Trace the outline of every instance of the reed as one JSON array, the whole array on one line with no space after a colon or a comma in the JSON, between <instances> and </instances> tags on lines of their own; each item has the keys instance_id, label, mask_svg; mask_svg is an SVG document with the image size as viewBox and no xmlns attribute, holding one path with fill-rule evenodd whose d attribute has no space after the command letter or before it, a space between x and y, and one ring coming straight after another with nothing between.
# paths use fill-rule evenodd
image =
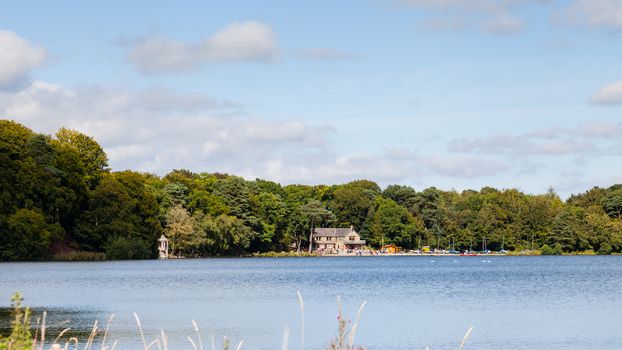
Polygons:
<instances>
[{"instance_id":1,"label":"reed","mask_svg":"<svg viewBox=\"0 0 622 350\"><path fill-rule=\"evenodd\" d=\"M21 297L17 293L13 298L13 319L11 336L4 338L0 336L0 350L46 350L46 338L47 328L46 323L47 313L43 312L42 316L37 319L33 337L31 336L29 318L30 312L28 308L21 309ZM115 317L114 313L108 318L105 329L100 329L98 321L95 321L87 338L82 344L77 337L70 335L71 328L65 328L56 336L47 349L52 350L94 350L94 345L99 342L99 350L116 350L119 342L115 340L109 346L109 328ZM363 302L358 309L356 316L352 324L343 316L341 298L337 297L338 317L337 334L329 344L327 350L361 350L365 348L355 345L355 338L361 317L367 301ZM143 330L142 324L137 314L133 313L143 350L168 350L168 337L162 329L156 338L148 341ZM195 335L186 337L192 350L204 350L200 329L196 321L192 319L192 328ZM299 290L297 294L301 313L301 349L305 349L304 316L305 310L304 301ZM289 328L285 327L283 334L281 350L289 350ZM470 327L459 344L458 349L463 349L474 328ZM228 337L222 337L222 350L229 350L232 344ZM217 350L215 338L212 334L210 338L211 350ZM236 350L242 350L244 343L243 339L236 345Z\"/></svg>"},{"instance_id":2,"label":"reed","mask_svg":"<svg viewBox=\"0 0 622 350\"><path fill-rule=\"evenodd\" d=\"M103 253L82 251L71 251L73 252L60 253L53 256L52 259L56 261L100 261L105 260L105 254Z\"/></svg>"}]
</instances>

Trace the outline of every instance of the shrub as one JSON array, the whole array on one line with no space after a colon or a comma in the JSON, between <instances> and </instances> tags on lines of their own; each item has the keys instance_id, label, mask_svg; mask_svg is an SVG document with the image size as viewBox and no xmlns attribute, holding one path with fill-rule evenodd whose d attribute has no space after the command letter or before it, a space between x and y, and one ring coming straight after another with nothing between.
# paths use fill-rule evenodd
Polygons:
<instances>
[{"instance_id":1,"label":"shrub","mask_svg":"<svg viewBox=\"0 0 622 350\"><path fill-rule=\"evenodd\" d=\"M53 260L58 261L98 261L105 260L106 254L98 252L76 251L74 252L61 253L54 255Z\"/></svg>"},{"instance_id":2,"label":"shrub","mask_svg":"<svg viewBox=\"0 0 622 350\"><path fill-rule=\"evenodd\" d=\"M106 259L111 260L147 259L151 256L148 245L143 241L136 239L130 239L122 237L117 237L110 242L106 247Z\"/></svg>"},{"instance_id":3,"label":"shrub","mask_svg":"<svg viewBox=\"0 0 622 350\"><path fill-rule=\"evenodd\" d=\"M540 248L541 255L562 255L563 251L561 245L557 244L556 243L553 247L547 246L549 245L545 244Z\"/></svg>"},{"instance_id":4,"label":"shrub","mask_svg":"<svg viewBox=\"0 0 622 350\"><path fill-rule=\"evenodd\" d=\"M13 308L12 312L11 333L8 337L4 338L0 335L0 350L32 350L32 338L30 330L30 308L21 309L21 303L23 300L19 293L16 293L12 298L12 304Z\"/></svg>"},{"instance_id":5,"label":"shrub","mask_svg":"<svg viewBox=\"0 0 622 350\"><path fill-rule=\"evenodd\" d=\"M597 254L602 255L607 255L611 254L613 249L612 248L610 244L606 242L605 242L601 244Z\"/></svg>"}]
</instances>

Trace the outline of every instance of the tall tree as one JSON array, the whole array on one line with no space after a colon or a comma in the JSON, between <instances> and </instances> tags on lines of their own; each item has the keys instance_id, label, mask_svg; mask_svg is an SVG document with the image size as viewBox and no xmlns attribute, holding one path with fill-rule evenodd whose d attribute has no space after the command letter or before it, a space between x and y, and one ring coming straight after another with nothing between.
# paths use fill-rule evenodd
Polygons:
<instances>
[{"instance_id":1,"label":"tall tree","mask_svg":"<svg viewBox=\"0 0 622 350\"><path fill-rule=\"evenodd\" d=\"M205 243L206 237L205 232L199 229L195 221L181 205L176 205L169 210L166 216L166 225L164 231L170 242L171 252L174 255L197 255L201 247Z\"/></svg>"},{"instance_id":2,"label":"tall tree","mask_svg":"<svg viewBox=\"0 0 622 350\"><path fill-rule=\"evenodd\" d=\"M615 189L610 191L606 194L602 200L602 205L607 214L620 220L622 220L622 188L618 188L620 189Z\"/></svg>"},{"instance_id":3,"label":"tall tree","mask_svg":"<svg viewBox=\"0 0 622 350\"><path fill-rule=\"evenodd\" d=\"M89 188L93 188L99 183L102 173L108 171L108 158L102 147L91 137L85 135L75 130L65 128L61 128L55 135L58 142L73 148L78 152L80 160L82 163L85 170L85 181L89 184Z\"/></svg>"},{"instance_id":4,"label":"tall tree","mask_svg":"<svg viewBox=\"0 0 622 350\"><path fill-rule=\"evenodd\" d=\"M422 236L424 229L422 221L414 218L407 209L390 199L384 199L380 197L376 199L377 207L374 213L372 228L372 234L373 244L380 245L388 243L393 243L402 247L411 249L415 244L415 239Z\"/></svg>"},{"instance_id":5,"label":"tall tree","mask_svg":"<svg viewBox=\"0 0 622 350\"><path fill-rule=\"evenodd\" d=\"M321 225L329 222L334 221L334 215L331 211L326 209L324 205L318 200L311 200L300 208L304 214L308 219L310 225L310 229L308 247L308 252L310 253L312 249L313 243L313 233L317 225Z\"/></svg>"}]
</instances>

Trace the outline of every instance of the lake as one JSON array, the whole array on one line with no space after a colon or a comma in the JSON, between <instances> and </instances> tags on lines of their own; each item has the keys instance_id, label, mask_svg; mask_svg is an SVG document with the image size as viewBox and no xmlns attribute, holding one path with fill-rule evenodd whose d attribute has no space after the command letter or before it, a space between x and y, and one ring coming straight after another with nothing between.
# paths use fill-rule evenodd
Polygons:
<instances>
[{"instance_id":1,"label":"lake","mask_svg":"<svg viewBox=\"0 0 622 350\"><path fill-rule=\"evenodd\" d=\"M111 338L119 340L118 349L140 349L139 336L132 312L139 314L146 336L153 339L162 328L169 336L169 350L193 349L185 337L194 335L192 319L198 323L205 345L211 335L220 338L227 335L235 346L243 338L243 349L280 349L285 327L289 328L289 349L299 349L301 341L300 310L296 292L301 291L305 306L305 342L308 349L324 348L337 333L337 296L342 297L345 317L353 320L361 303L367 300L357 333L357 343L371 349L456 349L469 326L475 327L464 349L622 349L622 256L522 257L416 257L370 257L196 259L155 261L0 263L0 306L8 307L13 291L22 291L26 305L49 312L49 323L53 328L70 327L80 332L89 329L96 318L105 323L110 314L117 313L110 328Z\"/></svg>"}]
</instances>

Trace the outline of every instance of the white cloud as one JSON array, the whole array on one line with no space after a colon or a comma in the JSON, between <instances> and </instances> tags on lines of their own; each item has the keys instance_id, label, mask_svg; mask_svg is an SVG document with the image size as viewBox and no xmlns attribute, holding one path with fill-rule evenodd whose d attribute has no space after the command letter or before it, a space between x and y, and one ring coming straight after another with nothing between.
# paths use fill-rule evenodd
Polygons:
<instances>
[{"instance_id":1,"label":"white cloud","mask_svg":"<svg viewBox=\"0 0 622 350\"><path fill-rule=\"evenodd\" d=\"M306 49L300 50L294 52L294 55L303 58L311 60L328 61L336 61L352 59L356 57L356 56L350 53L338 50L327 48L310 48Z\"/></svg>"},{"instance_id":2,"label":"white cloud","mask_svg":"<svg viewBox=\"0 0 622 350\"><path fill-rule=\"evenodd\" d=\"M599 149L591 142L569 138L565 138L543 141L538 140L535 138L530 138L526 135L494 135L483 138L462 138L451 141L448 145L450 151L461 153L474 153L494 155L498 155L502 154L520 158L527 158L535 156L549 156L580 155L594 152Z\"/></svg>"},{"instance_id":3,"label":"white cloud","mask_svg":"<svg viewBox=\"0 0 622 350\"><path fill-rule=\"evenodd\" d=\"M618 81L607 85L598 90L590 99L591 102L597 104L611 104L609 105L618 104L622 104L622 81Z\"/></svg>"},{"instance_id":4,"label":"white cloud","mask_svg":"<svg viewBox=\"0 0 622 350\"><path fill-rule=\"evenodd\" d=\"M474 187L509 178L509 186L516 185L511 174L541 174L546 167L550 170L550 160L580 154L602 155L601 148L592 148L598 139L611 144L621 139L622 124L595 122L572 128L555 128L522 135L499 135L476 139L458 139L449 145L449 153L437 150L415 152L411 149L393 149L352 153L338 151L334 143L340 136L338 130L329 125L314 125L293 118L280 121L239 113L242 107L233 102L227 102L201 94L192 94L159 88L136 90L94 85L84 85L72 88L35 81L29 87L17 92L9 91L0 92L0 116L21 122L36 131L52 134L62 126L76 129L95 137L109 155L112 168L116 170L131 169L164 174L174 169L185 168L193 171L226 172L252 178L258 177L286 183L341 183L364 177L382 184L399 183ZM610 157L617 156L611 147ZM546 166L535 165L535 160Z\"/></svg>"},{"instance_id":5,"label":"white cloud","mask_svg":"<svg viewBox=\"0 0 622 350\"><path fill-rule=\"evenodd\" d=\"M111 165L116 169L131 168L163 174L175 168L187 168L199 171L226 171L238 174L250 169L260 175L263 163L275 159L280 159L288 165L302 163L310 157L328 153L329 139L335 130L328 126L313 126L293 119L281 122L257 118L249 118L234 114L242 107L232 102L226 102L200 94L186 94L164 89L131 90L93 85L84 85L73 89L41 82L35 82L19 92L0 92L0 116L18 121L37 131L52 134L63 126L76 129L95 137L110 155Z\"/></svg>"},{"instance_id":6,"label":"white cloud","mask_svg":"<svg viewBox=\"0 0 622 350\"><path fill-rule=\"evenodd\" d=\"M498 15L491 18L487 20L483 23L483 28L487 31L492 33L503 34L509 34L518 32L524 29L525 23L521 20L513 16L505 14L506 15Z\"/></svg>"},{"instance_id":7,"label":"white cloud","mask_svg":"<svg viewBox=\"0 0 622 350\"><path fill-rule=\"evenodd\" d=\"M204 64L212 62L231 62L240 61L268 63L274 61L278 53L278 48L276 34L269 25L254 21L233 22L209 37L203 39L196 43L188 43L158 36L145 38L136 42L128 56L128 60L134 65L136 69L144 73L171 72L187 71L195 69Z\"/></svg>"},{"instance_id":8,"label":"white cloud","mask_svg":"<svg viewBox=\"0 0 622 350\"><path fill-rule=\"evenodd\" d=\"M573 128L569 127L559 127L537 130L518 137L525 140L530 139L547 139L551 140L564 138L588 140L618 140L622 139L622 123L618 123L607 121L592 121Z\"/></svg>"},{"instance_id":9,"label":"white cloud","mask_svg":"<svg viewBox=\"0 0 622 350\"><path fill-rule=\"evenodd\" d=\"M489 155L501 155L510 156L514 159L528 159L533 157L570 156L576 157L591 154L612 154L611 149L616 147L622 138L622 123L617 123L605 121L593 121L573 127L556 127L538 130L522 134L497 134L479 138L460 138L452 140L447 144L449 151L459 153L473 153Z\"/></svg>"},{"instance_id":10,"label":"white cloud","mask_svg":"<svg viewBox=\"0 0 622 350\"><path fill-rule=\"evenodd\" d=\"M432 30L461 30L467 28L475 28L496 34L511 34L520 31L526 26L525 22L516 15L517 9L526 5L550 3L550 0L398 0L396 3L429 12L429 17L425 18L422 23L422 27Z\"/></svg>"},{"instance_id":11,"label":"white cloud","mask_svg":"<svg viewBox=\"0 0 622 350\"><path fill-rule=\"evenodd\" d=\"M563 12L556 17L563 21L579 25L590 27L599 27L617 29L622 29L622 3L618 0L578 0L573 3Z\"/></svg>"},{"instance_id":12,"label":"white cloud","mask_svg":"<svg viewBox=\"0 0 622 350\"><path fill-rule=\"evenodd\" d=\"M420 163L425 165L431 175L439 175L454 178L462 178L471 179L479 177L489 177L496 176L510 169L509 165L504 162L499 160L465 156L457 156L453 155L449 156L435 155L431 156L424 156L420 158Z\"/></svg>"},{"instance_id":13,"label":"white cloud","mask_svg":"<svg viewBox=\"0 0 622 350\"><path fill-rule=\"evenodd\" d=\"M11 88L27 80L30 71L42 65L45 61L46 55L46 51L42 48L33 45L25 39L10 31L0 30L0 88Z\"/></svg>"},{"instance_id":14,"label":"white cloud","mask_svg":"<svg viewBox=\"0 0 622 350\"><path fill-rule=\"evenodd\" d=\"M196 171L216 171L242 175L250 178L259 177L287 183L332 183L345 182L358 178L367 178L384 184L432 178L471 179L476 176L491 176L505 169L501 163L474 156L451 156L416 154L404 149L392 149L379 153L343 154L334 150L333 141L338 131L329 125L311 125L295 119L276 121L244 115L231 116L226 112L239 110L239 106L232 102L227 103L201 94L185 94L164 89L132 90L94 85L82 85L74 89L36 81L19 92L0 92L0 115L20 122L36 131L52 134L63 126L76 129L95 137L109 155L112 168L117 170L130 169L164 174L173 169L184 168Z\"/></svg>"}]
</instances>

